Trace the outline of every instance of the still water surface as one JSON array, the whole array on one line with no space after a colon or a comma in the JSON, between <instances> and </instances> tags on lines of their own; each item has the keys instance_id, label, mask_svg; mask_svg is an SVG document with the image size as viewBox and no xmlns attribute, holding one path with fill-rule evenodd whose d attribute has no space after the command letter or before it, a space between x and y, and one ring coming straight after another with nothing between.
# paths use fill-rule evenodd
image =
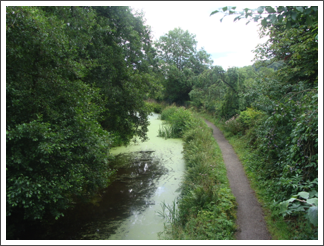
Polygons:
<instances>
[{"instance_id":1,"label":"still water surface","mask_svg":"<svg viewBox=\"0 0 324 246\"><path fill-rule=\"evenodd\" d=\"M157 138L158 130L162 123L157 114L153 114L150 118L150 123L148 135L149 141L137 145L133 145L126 147L119 147L112 150L112 154L127 153L138 151L154 151L151 155L156 164L166 169L167 172L163 169L155 174L154 169L150 174L150 178L141 177L142 181L138 181L137 185L142 183L147 189L144 200L144 204L142 206L138 206L135 201L130 207L130 216L122 221L119 227L114 234L110 235L108 239L118 240L121 239L127 239L131 240L142 239L142 240L149 239L158 239L157 233L163 231L163 225L164 221L157 215L157 211L161 211L160 203L163 202L170 204L176 199L179 194L178 189L181 183L184 170L184 161L182 158L182 140L178 139L170 139L166 140L158 136ZM133 192L133 189L128 189L129 194ZM144 170L149 167L142 164ZM162 170L163 174L159 177ZM142 197L138 200L141 201Z\"/></svg>"},{"instance_id":2,"label":"still water surface","mask_svg":"<svg viewBox=\"0 0 324 246\"><path fill-rule=\"evenodd\" d=\"M154 114L149 117L150 124L148 128L148 141L130 145L126 147L120 147L114 148L110 151L116 158L116 162L123 162L125 167L118 169L117 178L108 188L102 190L99 195L92 200L92 203L78 203L73 210L69 211L59 224L61 224L60 230L52 230L51 239L71 239L78 240L82 239L87 240L105 239L114 240L154 240L159 239L158 232L162 232L164 228L164 220L158 216L157 211L161 211L161 201L170 204L179 196L179 189L184 172L184 161L182 157L182 139L170 139L166 140L157 136L159 127L162 125L162 121L157 118L160 115Z\"/></svg>"}]
</instances>

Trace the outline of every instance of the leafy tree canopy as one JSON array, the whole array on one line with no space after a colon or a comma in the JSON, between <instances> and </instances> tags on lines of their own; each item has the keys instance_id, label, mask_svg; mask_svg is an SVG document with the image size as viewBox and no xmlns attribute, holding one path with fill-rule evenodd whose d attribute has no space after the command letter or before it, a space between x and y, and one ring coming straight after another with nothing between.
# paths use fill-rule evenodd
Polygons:
<instances>
[{"instance_id":1,"label":"leafy tree canopy","mask_svg":"<svg viewBox=\"0 0 324 246\"><path fill-rule=\"evenodd\" d=\"M274 7L268 6L261 6L255 9L244 8L242 11L236 11L236 7L227 6L214 11L209 15L213 15L219 13L223 13L224 17L219 21L222 21L225 16L232 15L239 15L233 20L236 21L242 19L248 19L247 25L252 20L256 22L261 19L261 23L263 27L267 27L278 24L285 24L286 28L288 29L296 25L312 25L313 23L318 21L318 6L278 6Z\"/></svg>"},{"instance_id":2,"label":"leafy tree canopy","mask_svg":"<svg viewBox=\"0 0 324 246\"><path fill-rule=\"evenodd\" d=\"M143 101L158 86L153 82L154 76L153 68L155 52L151 45L150 30L143 23L142 14L132 14L129 7L39 7L7 6L6 11L6 133L7 216L21 214L23 218L34 220L52 217L58 218L63 215L65 209L71 206L73 198L82 195L88 195L109 184L111 176L114 172L109 165L109 149L116 140L126 144L134 135L146 140L149 110Z\"/></svg>"},{"instance_id":3,"label":"leafy tree canopy","mask_svg":"<svg viewBox=\"0 0 324 246\"><path fill-rule=\"evenodd\" d=\"M180 28L176 28L170 31L159 39L155 44L160 62L159 61L159 66L162 70L166 79L164 83L165 89L165 99L170 102L176 102L181 103L190 99L188 94L191 90L193 86L192 77L198 75L211 66L212 62L210 59L210 55L203 48L197 52L196 44L195 35L183 30Z\"/></svg>"}]
</instances>

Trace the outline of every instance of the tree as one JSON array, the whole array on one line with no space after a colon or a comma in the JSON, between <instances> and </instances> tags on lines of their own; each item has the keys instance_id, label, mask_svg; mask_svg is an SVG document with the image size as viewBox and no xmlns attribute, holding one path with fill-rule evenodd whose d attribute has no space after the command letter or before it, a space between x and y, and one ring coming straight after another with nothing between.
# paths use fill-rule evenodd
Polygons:
<instances>
[{"instance_id":1,"label":"tree","mask_svg":"<svg viewBox=\"0 0 324 246\"><path fill-rule=\"evenodd\" d=\"M201 106L210 111L214 111L217 110L216 105L218 105L224 97L227 86L223 82L225 79L225 72L222 67L216 66L202 72L202 73L195 77L194 84L193 88L189 94L191 100L194 106L200 107Z\"/></svg>"},{"instance_id":2,"label":"tree","mask_svg":"<svg viewBox=\"0 0 324 246\"><path fill-rule=\"evenodd\" d=\"M282 62L283 66L279 67L278 71L282 78L282 81L288 82L293 84L301 81L305 81L307 85L317 83L318 65L318 43L316 39L318 29L318 25L315 21L311 26L301 25L287 29L281 23L270 27L267 31L263 29L263 36L267 33L270 37L268 41L265 44L256 46L256 55L255 59L259 61L270 61L272 64L276 62Z\"/></svg>"},{"instance_id":3,"label":"tree","mask_svg":"<svg viewBox=\"0 0 324 246\"><path fill-rule=\"evenodd\" d=\"M242 84L245 78L244 77L240 72L239 69L234 67L235 68L229 68L227 72L226 71L226 76L224 81L228 87L227 88L227 92L224 99L221 109L221 116L225 118L225 119L229 119L230 118L236 114L239 113L240 106L239 101L239 91L241 90Z\"/></svg>"},{"instance_id":4,"label":"tree","mask_svg":"<svg viewBox=\"0 0 324 246\"><path fill-rule=\"evenodd\" d=\"M89 83L93 83L102 90L99 92L106 102L105 106L106 110L101 121L103 128L113 133L120 142L127 144L134 136L138 136L140 139L145 140L147 131L149 110L145 105L144 101L151 92L158 89L160 84L156 84L153 70L155 51L152 46L150 32L149 28L144 25L141 14L133 15L129 7L121 7L115 6L99 7L93 7L96 14L95 19L96 26L94 26L92 33L92 42L86 47L89 54L89 60L96 61L96 66L91 69L85 79Z\"/></svg>"},{"instance_id":5,"label":"tree","mask_svg":"<svg viewBox=\"0 0 324 246\"><path fill-rule=\"evenodd\" d=\"M51 216L58 218L63 215L65 209L72 206L72 200L76 197L91 194L108 185L114 172L109 165L109 149L118 139L122 143L128 143L134 135L146 140L149 111L143 100L158 86L152 82L154 75L153 67L155 52L151 44L150 31L143 23L141 15L133 15L128 7L76 7L7 7L6 18L6 92L7 100L6 104L7 114L6 130L7 206L8 223L17 215L23 214L21 219L40 220Z\"/></svg>"},{"instance_id":6,"label":"tree","mask_svg":"<svg viewBox=\"0 0 324 246\"><path fill-rule=\"evenodd\" d=\"M192 87L191 77L198 75L211 66L212 62L210 59L210 55L203 49L197 52L196 47L197 42L195 39L195 35L191 34L187 31L184 31L180 28L175 28L159 38L159 39L155 44L160 62L160 68L164 71L165 81L165 99L171 102L178 102L180 104L189 99L188 93L191 91Z\"/></svg>"},{"instance_id":7,"label":"tree","mask_svg":"<svg viewBox=\"0 0 324 246\"><path fill-rule=\"evenodd\" d=\"M160 59L164 61L167 65L175 65L178 70L182 71L189 61L190 57L196 53L196 46L197 42L195 39L195 35L191 34L187 31L184 31L180 28L175 28L174 30L170 30L166 35L160 37L158 41L155 45L157 49Z\"/></svg>"},{"instance_id":8,"label":"tree","mask_svg":"<svg viewBox=\"0 0 324 246\"><path fill-rule=\"evenodd\" d=\"M311 25L316 22L318 22L318 6L312 6L311 7L305 6L278 6L274 7L268 6L261 6L256 9L245 8L241 11L235 11L236 7L227 6L214 11L209 15L213 15L219 13L224 13L223 18L219 21L222 21L225 16L232 15L239 15L233 20L236 21L242 19L248 19L247 25L252 19L255 23L256 22L261 19L261 23L263 27L269 27L278 24L285 24L286 28L288 29L294 26L305 25Z\"/></svg>"},{"instance_id":9,"label":"tree","mask_svg":"<svg viewBox=\"0 0 324 246\"><path fill-rule=\"evenodd\" d=\"M63 210L70 206L73 197L95 191L99 188L107 185L113 172L109 167L109 149L112 140L108 133L102 129L98 121L103 110L104 103L100 98L98 89L82 81L87 71L86 66L91 66L82 56L84 47L91 39L86 32L80 31L81 38L70 33L70 27L61 18L62 14L69 14L72 10L68 7L53 7L49 8L29 7L7 7L6 30L6 66L7 79L6 84L7 108L6 136L7 216L14 215L22 211L23 217L32 220L41 219L48 215L58 218L63 215ZM83 21L88 23L87 29L92 27L93 12L84 8L76 8Z\"/></svg>"}]
</instances>

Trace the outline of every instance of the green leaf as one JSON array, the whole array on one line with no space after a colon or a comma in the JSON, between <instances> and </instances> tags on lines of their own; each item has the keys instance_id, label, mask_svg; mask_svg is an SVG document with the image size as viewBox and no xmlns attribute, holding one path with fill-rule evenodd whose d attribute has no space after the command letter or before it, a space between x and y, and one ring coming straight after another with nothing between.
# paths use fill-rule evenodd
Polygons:
<instances>
[{"instance_id":1,"label":"green leaf","mask_svg":"<svg viewBox=\"0 0 324 246\"><path fill-rule=\"evenodd\" d=\"M256 22L262 17L259 15L257 16L256 16L252 19L254 19L254 22Z\"/></svg>"},{"instance_id":2,"label":"green leaf","mask_svg":"<svg viewBox=\"0 0 324 246\"><path fill-rule=\"evenodd\" d=\"M296 20L297 18L297 12L291 12L291 16L293 20Z\"/></svg>"},{"instance_id":3,"label":"green leaf","mask_svg":"<svg viewBox=\"0 0 324 246\"><path fill-rule=\"evenodd\" d=\"M313 225L316 226L318 225L318 207L314 206L312 208L311 206L308 210L307 214L308 218Z\"/></svg>"},{"instance_id":4,"label":"green leaf","mask_svg":"<svg viewBox=\"0 0 324 246\"><path fill-rule=\"evenodd\" d=\"M268 13L276 13L276 10L274 9L270 6L266 6L265 8Z\"/></svg>"},{"instance_id":5,"label":"green leaf","mask_svg":"<svg viewBox=\"0 0 324 246\"><path fill-rule=\"evenodd\" d=\"M242 17L238 16L234 18L234 23L236 20L240 20L241 18Z\"/></svg>"},{"instance_id":6,"label":"green leaf","mask_svg":"<svg viewBox=\"0 0 324 246\"><path fill-rule=\"evenodd\" d=\"M285 6L279 6L277 9L278 12L280 13L287 10Z\"/></svg>"},{"instance_id":7,"label":"green leaf","mask_svg":"<svg viewBox=\"0 0 324 246\"><path fill-rule=\"evenodd\" d=\"M287 21L286 26L287 29L290 29L291 27L291 21Z\"/></svg>"},{"instance_id":8,"label":"green leaf","mask_svg":"<svg viewBox=\"0 0 324 246\"><path fill-rule=\"evenodd\" d=\"M266 19L262 19L261 23L263 27L267 27L268 22L267 21Z\"/></svg>"},{"instance_id":9,"label":"green leaf","mask_svg":"<svg viewBox=\"0 0 324 246\"><path fill-rule=\"evenodd\" d=\"M274 15L270 15L270 20L273 25L277 22L277 17Z\"/></svg>"},{"instance_id":10,"label":"green leaf","mask_svg":"<svg viewBox=\"0 0 324 246\"><path fill-rule=\"evenodd\" d=\"M306 23L308 26L312 25L313 22L309 15L307 15L306 18Z\"/></svg>"},{"instance_id":11,"label":"green leaf","mask_svg":"<svg viewBox=\"0 0 324 246\"><path fill-rule=\"evenodd\" d=\"M218 10L213 11L210 15L211 16L215 14L221 12Z\"/></svg>"},{"instance_id":12,"label":"green leaf","mask_svg":"<svg viewBox=\"0 0 324 246\"><path fill-rule=\"evenodd\" d=\"M289 204L288 200L286 201L284 201L279 204L281 214L282 213L284 213L287 209Z\"/></svg>"},{"instance_id":13,"label":"green leaf","mask_svg":"<svg viewBox=\"0 0 324 246\"><path fill-rule=\"evenodd\" d=\"M307 199L306 202L310 204L312 204L316 206L318 206L318 198L310 198L312 199Z\"/></svg>"},{"instance_id":14,"label":"green leaf","mask_svg":"<svg viewBox=\"0 0 324 246\"><path fill-rule=\"evenodd\" d=\"M221 9L225 12L226 12L228 8L227 6L226 6Z\"/></svg>"},{"instance_id":15,"label":"green leaf","mask_svg":"<svg viewBox=\"0 0 324 246\"><path fill-rule=\"evenodd\" d=\"M304 9L302 8L304 7L298 6L296 8L299 12L303 13Z\"/></svg>"},{"instance_id":16,"label":"green leaf","mask_svg":"<svg viewBox=\"0 0 324 246\"><path fill-rule=\"evenodd\" d=\"M257 8L257 12L260 14L262 14L264 10L265 6L261 6Z\"/></svg>"},{"instance_id":17,"label":"green leaf","mask_svg":"<svg viewBox=\"0 0 324 246\"><path fill-rule=\"evenodd\" d=\"M295 201L297 199L295 198L291 198L287 200L289 203Z\"/></svg>"},{"instance_id":18,"label":"green leaf","mask_svg":"<svg viewBox=\"0 0 324 246\"><path fill-rule=\"evenodd\" d=\"M305 199L308 199L309 197L309 193L307 192L301 191L303 192L299 192L298 195L299 196Z\"/></svg>"}]
</instances>

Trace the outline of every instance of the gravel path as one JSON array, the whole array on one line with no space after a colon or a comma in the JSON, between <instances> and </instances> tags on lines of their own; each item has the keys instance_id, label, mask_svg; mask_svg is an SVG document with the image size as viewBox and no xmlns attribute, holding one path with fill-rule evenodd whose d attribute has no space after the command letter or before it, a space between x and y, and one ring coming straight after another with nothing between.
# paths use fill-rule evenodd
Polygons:
<instances>
[{"instance_id":1,"label":"gravel path","mask_svg":"<svg viewBox=\"0 0 324 246\"><path fill-rule=\"evenodd\" d=\"M213 135L221 149L224 161L227 170L227 174L232 192L236 198L238 204L237 213L237 219L236 224L238 225L238 229L235 234L236 240L268 240L272 238L267 229L262 209L256 198L255 193L251 188L242 165L232 147L225 138L219 129L209 121L205 120L208 126L213 129Z\"/></svg>"}]
</instances>

